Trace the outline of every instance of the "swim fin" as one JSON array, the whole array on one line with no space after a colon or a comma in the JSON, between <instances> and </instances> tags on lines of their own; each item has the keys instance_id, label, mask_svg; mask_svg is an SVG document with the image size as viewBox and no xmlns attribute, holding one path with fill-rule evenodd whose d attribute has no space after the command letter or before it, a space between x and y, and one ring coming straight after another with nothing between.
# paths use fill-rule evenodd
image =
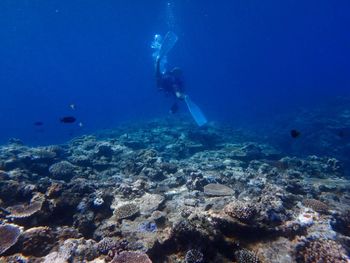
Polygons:
<instances>
[{"instance_id":1,"label":"swim fin","mask_svg":"<svg viewBox=\"0 0 350 263\"><path fill-rule=\"evenodd\" d=\"M174 46L176 43L178 39L177 35L174 32L170 31L165 35L165 36L160 48L159 52L158 57L157 59L161 59L165 57Z\"/></svg>"},{"instance_id":2,"label":"swim fin","mask_svg":"<svg viewBox=\"0 0 350 263\"><path fill-rule=\"evenodd\" d=\"M192 101L190 99L188 95L185 96L185 101L190 112L193 118L194 119L198 126L202 126L207 123L207 119L206 118L198 106Z\"/></svg>"}]
</instances>

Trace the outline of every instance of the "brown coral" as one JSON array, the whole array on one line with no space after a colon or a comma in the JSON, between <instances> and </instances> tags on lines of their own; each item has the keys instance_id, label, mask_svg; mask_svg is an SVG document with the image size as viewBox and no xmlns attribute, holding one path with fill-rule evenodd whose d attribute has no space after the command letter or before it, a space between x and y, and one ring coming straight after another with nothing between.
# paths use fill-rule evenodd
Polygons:
<instances>
[{"instance_id":1,"label":"brown coral","mask_svg":"<svg viewBox=\"0 0 350 263\"><path fill-rule=\"evenodd\" d=\"M52 164L49 168L49 172L50 172L53 178L61 180L68 180L72 178L75 174L75 169L76 167L74 165L67 161L63 161L56 163Z\"/></svg>"},{"instance_id":2,"label":"brown coral","mask_svg":"<svg viewBox=\"0 0 350 263\"><path fill-rule=\"evenodd\" d=\"M23 233L20 239L19 243L21 247L21 250L24 255L30 255L34 256L39 257L47 255L54 246L56 242L56 238L52 230L48 227L35 227L27 230Z\"/></svg>"},{"instance_id":3,"label":"brown coral","mask_svg":"<svg viewBox=\"0 0 350 263\"><path fill-rule=\"evenodd\" d=\"M256 214L256 210L254 206L240 201L236 201L229 204L224 208L224 212L231 217L236 219L244 223L247 223L251 221L255 215Z\"/></svg>"},{"instance_id":4,"label":"brown coral","mask_svg":"<svg viewBox=\"0 0 350 263\"><path fill-rule=\"evenodd\" d=\"M235 252L235 256L238 263L259 263L261 262L257 255L254 253L246 249L242 249Z\"/></svg>"},{"instance_id":5,"label":"brown coral","mask_svg":"<svg viewBox=\"0 0 350 263\"><path fill-rule=\"evenodd\" d=\"M335 262L340 263L344 263L348 262L347 260L346 253L342 246L333 240L318 239L306 243L305 245L298 250L296 259L298 263L312 263L316 262L325 263L333 263Z\"/></svg>"},{"instance_id":6,"label":"brown coral","mask_svg":"<svg viewBox=\"0 0 350 263\"><path fill-rule=\"evenodd\" d=\"M127 251L125 251L117 255L113 258L112 263L152 263L152 262L147 255L147 254L139 252Z\"/></svg>"},{"instance_id":7,"label":"brown coral","mask_svg":"<svg viewBox=\"0 0 350 263\"><path fill-rule=\"evenodd\" d=\"M21 232L20 228L14 225L7 224L9 225L1 225L0 228L0 255L6 251L16 243L21 233Z\"/></svg>"},{"instance_id":8,"label":"brown coral","mask_svg":"<svg viewBox=\"0 0 350 263\"><path fill-rule=\"evenodd\" d=\"M109 237L104 237L97 245L97 250L102 254L107 255L110 250L116 250L117 246L118 246L118 242L114 239Z\"/></svg>"},{"instance_id":9,"label":"brown coral","mask_svg":"<svg viewBox=\"0 0 350 263\"><path fill-rule=\"evenodd\" d=\"M62 193L63 189L63 184L55 182L53 182L50 187L49 186L46 192L46 195L50 198L54 198L59 196Z\"/></svg>"},{"instance_id":10,"label":"brown coral","mask_svg":"<svg viewBox=\"0 0 350 263\"><path fill-rule=\"evenodd\" d=\"M209 196L229 196L234 194L234 191L230 188L224 185L220 184L209 184L205 186L204 187L204 193Z\"/></svg>"},{"instance_id":11,"label":"brown coral","mask_svg":"<svg viewBox=\"0 0 350 263\"><path fill-rule=\"evenodd\" d=\"M56 153L49 148L38 148L34 150L33 157L35 159L46 160L50 160L54 159L57 155Z\"/></svg>"},{"instance_id":12,"label":"brown coral","mask_svg":"<svg viewBox=\"0 0 350 263\"><path fill-rule=\"evenodd\" d=\"M335 220L336 221L332 222L332 227L337 231L345 235L350 236L350 210L347 210L340 214L335 215Z\"/></svg>"},{"instance_id":13,"label":"brown coral","mask_svg":"<svg viewBox=\"0 0 350 263\"><path fill-rule=\"evenodd\" d=\"M132 203L128 203L118 207L115 211L115 215L118 220L125 219L133 217L139 213L140 211L139 207L136 205Z\"/></svg>"},{"instance_id":14,"label":"brown coral","mask_svg":"<svg viewBox=\"0 0 350 263\"><path fill-rule=\"evenodd\" d=\"M41 209L43 202L39 201L35 201L27 205L18 205L7 208L7 211L10 212L10 217L15 218L25 218L30 216L41 210Z\"/></svg>"},{"instance_id":15,"label":"brown coral","mask_svg":"<svg viewBox=\"0 0 350 263\"><path fill-rule=\"evenodd\" d=\"M318 200L314 199L305 199L303 202L304 206L308 207L312 209L317 212L322 213L327 213L329 209L328 205Z\"/></svg>"}]
</instances>

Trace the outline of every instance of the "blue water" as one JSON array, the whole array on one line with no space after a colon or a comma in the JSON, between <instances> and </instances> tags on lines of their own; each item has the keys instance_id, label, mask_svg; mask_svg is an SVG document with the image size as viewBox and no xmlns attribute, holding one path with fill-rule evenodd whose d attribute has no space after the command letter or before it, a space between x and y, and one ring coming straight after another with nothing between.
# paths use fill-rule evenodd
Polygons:
<instances>
[{"instance_id":1,"label":"blue water","mask_svg":"<svg viewBox=\"0 0 350 263\"><path fill-rule=\"evenodd\" d=\"M158 92L155 85L151 45L154 34L163 34L172 29L179 37L179 41L169 55L169 66L181 66L185 74L186 90L193 100L198 103L209 120L230 123L237 126L247 123L264 123L278 114L287 113L298 107L316 105L337 96L350 96L350 35L348 31L350 23L350 2L345 0L333 1L322 0L318 1L253 1L249 0L195 1L191 0L171 1L98 1L84 0L66 1L1 0L0 5L0 83L1 87L0 106L0 142L5 142L12 137L16 137L28 144L60 143L74 136L106 128L112 128L125 121L142 120L166 116L172 101ZM77 124L69 125L60 124L59 118L66 115L72 115L78 118ZM39 128L32 124L36 121L41 121L45 124ZM72 103L76 105L76 111L69 108Z\"/></svg>"}]
</instances>

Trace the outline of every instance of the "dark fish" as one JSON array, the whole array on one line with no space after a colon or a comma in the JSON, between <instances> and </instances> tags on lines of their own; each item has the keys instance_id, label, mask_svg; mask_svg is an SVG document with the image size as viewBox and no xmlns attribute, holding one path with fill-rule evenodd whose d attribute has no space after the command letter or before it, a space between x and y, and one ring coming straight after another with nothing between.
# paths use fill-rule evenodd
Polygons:
<instances>
[{"instance_id":1,"label":"dark fish","mask_svg":"<svg viewBox=\"0 0 350 263\"><path fill-rule=\"evenodd\" d=\"M40 121L37 121L33 123L35 126L42 126L44 123Z\"/></svg>"},{"instance_id":2,"label":"dark fish","mask_svg":"<svg viewBox=\"0 0 350 263\"><path fill-rule=\"evenodd\" d=\"M178 111L179 108L177 103L175 103L171 106L170 111L171 112L169 113L174 114Z\"/></svg>"},{"instance_id":3,"label":"dark fish","mask_svg":"<svg viewBox=\"0 0 350 263\"><path fill-rule=\"evenodd\" d=\"M342 138L346 137L345 136L345 132L343 130L339 130L341 131L338 131L338 136Z\"/></svg>"},{"instance_id":4,"label":"dark fish","mask_svg":"<svg viewBox=\"0 0 350 263\"><path fill-rule=\"evenodd\" d=\"M76 120L76 118L72 116L67 116L60 118L60 122L65 123L74 123Z\"/></svg>"},{"instance_id":5,"label":"dark fish","mask_svg":"<svg viewBox=\"0 0 350 263\"><path fill-rule=\"evenodd\" d=\"M302 134L297 130L294 129L290 131L290 134L292 138L297 138Z\"/></svg>"},{"instance_id":6,"label":"dark fish","mask_svg":"<svg viewBox=\"0 0 350 263\"><path fill-rule=\"evenodd\" d=\"M342 128L337 131L337 133L338 137L343 138L348 137L349 134L350 136L350 128L344 127L346 128Z\"/></svg>"}]
</instances>

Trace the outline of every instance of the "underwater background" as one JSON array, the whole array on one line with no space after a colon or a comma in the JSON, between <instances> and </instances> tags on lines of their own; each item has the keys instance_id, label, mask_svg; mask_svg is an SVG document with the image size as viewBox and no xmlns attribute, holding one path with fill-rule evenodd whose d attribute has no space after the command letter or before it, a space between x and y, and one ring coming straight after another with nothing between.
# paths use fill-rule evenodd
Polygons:
<instances>
[{"instance_id":1,"label":"underwater background","mask_svg":"<svg viewBox=\"0 0 350 263\"><path fill-rule=\"evenodd\" d=\"M160 1L152 0L116 1L66 0L0 0L0 263L245 263L350 263L350 133L350 1L325 1L179 0Z\"/></svg>"},{"instance_id":2,"label":"underwater background","mask_svg":"<svg viewBox=\"0 0 350 263\"><path fill-rule=\"evenodd\" d=\"M179 41L169 55L169 66L179 66L184 71L186 90L201 108L209 120L232 124L236 126L249 125L261 129L261 125L272 121L277 115L293 113L299 107L323 106L325 102L340 96L349 96L350 73L350 36L347 32L350 21L348 14L350 3L346 1L222 1L218 3L211 1L65 1L13 1L5 0L0 2L0 56L0 75L1 91L0 102L1 142L6 142L9 138L16 137L28 144L38 144L61 143L75 136L106 128L113 128L123 121L144 120L167 115L172 102L156 89L154 75L154 65L150 46L155 34L163 35L171 29L178 35ZM59 118L66 115L74 115L78 121L75 125L61 125ZM38 128L32 124L39 121L44 123ZM72 113L71 104L77 107ZM83 127L77 125L82 121Z\"/></svg>"}]
</instances>

